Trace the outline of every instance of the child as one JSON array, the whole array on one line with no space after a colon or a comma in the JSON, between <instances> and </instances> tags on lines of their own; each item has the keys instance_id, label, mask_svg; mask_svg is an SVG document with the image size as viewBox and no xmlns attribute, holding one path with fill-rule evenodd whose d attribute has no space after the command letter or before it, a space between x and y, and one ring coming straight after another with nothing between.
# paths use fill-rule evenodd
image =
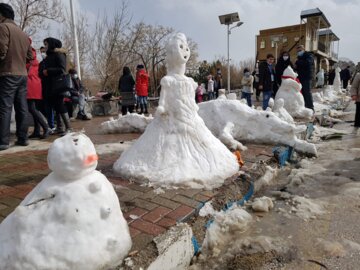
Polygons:
<instances>
[{"instance_id":1,"label":"child","mask_svg":"<svg viewBox=\"0 0 360 270\"><path fill-rule=\"evenodd\" d=\"M241 83L243 87L242 90L242 94L241 99L245 98L249 107L252 107L251 95L253 94L253 84L254 78L250 73L249 69L245 67L244 71L244 75L242 79Z\"/></svg>"}]
</instances>

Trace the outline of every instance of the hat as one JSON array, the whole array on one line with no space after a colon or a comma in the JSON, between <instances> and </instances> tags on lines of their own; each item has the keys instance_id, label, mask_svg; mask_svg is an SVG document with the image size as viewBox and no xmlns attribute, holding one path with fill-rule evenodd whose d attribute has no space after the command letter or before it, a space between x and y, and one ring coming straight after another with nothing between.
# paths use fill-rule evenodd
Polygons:
<instances>
[{"instance_id":1,"label":"hat","mask_svg":"<svg viewBox=\"0 0 360 270\"><path fill-rule=\"evenodd\" d=\"M137 69L143 69L144 67L144 65L140 64L138 66L137 64Z\"/></svg>"},{"instance_id":2,"label":"hat","mask_svg":"<svg viewBox=\"0 0 360 270\"><path fill-rule=\"evenodd\" d=\"M0 3L0 14L4 17L9 19L14 20L15 15L14 12L13 8L9 5L5 3Z\"/></svg>"}]
</instances>

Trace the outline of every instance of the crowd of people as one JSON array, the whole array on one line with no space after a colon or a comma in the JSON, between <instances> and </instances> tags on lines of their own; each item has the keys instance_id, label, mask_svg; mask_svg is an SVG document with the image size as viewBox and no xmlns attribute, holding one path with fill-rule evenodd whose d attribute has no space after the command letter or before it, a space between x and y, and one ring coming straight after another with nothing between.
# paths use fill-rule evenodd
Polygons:
<instances>
[{"instance_id":1,"label":"crowd of people","mask_svg":"<svg viewBox=\"0 0 360 270\"><path fill-rule=\"evenodd\" d=\"M44 46L40 50L42 61L38 62L36 51L32 46L32 40L18 27L14 21L15 14L13 8L8 4L0 2L0 150L8 149L10 144L10 130L12 107L15 111L16 133L17 140L14 145L25 146L29 144L28 139L43 139L52 134L64 135L72 130L70 122L75 106L79 106L77 118L84 120L89 119L85 113L85 101L84 88L75 69L68 69L66 51L62 46L62 41L49 37L43 40ZM33 134L28 135L28 129L29 125L28 114L32 115L34 126Z\"/></svg>"}]
</instances>

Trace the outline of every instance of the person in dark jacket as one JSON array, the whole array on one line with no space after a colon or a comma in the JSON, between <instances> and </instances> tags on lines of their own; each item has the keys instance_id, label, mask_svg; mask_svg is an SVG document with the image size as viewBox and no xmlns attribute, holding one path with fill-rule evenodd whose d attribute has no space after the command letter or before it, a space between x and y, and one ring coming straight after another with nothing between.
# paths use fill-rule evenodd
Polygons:
<instances>
[{"instance_id":1,"label":"person in dark jacket","mask_svg":"<svg viewBox=\"0 0 360 270\"><path fill-rule=\"evenodd\" d=\"M294 67L291 61L289 53L287 51L283 51L285 52L282 52L278 60L277 61L275 68L275 76L277 85L280 87L282 80L281 76L282 76L285 69L289 66L291 66L292 69Z\"/></svg>"},{"instance_id":2,"label":"person in dark jacket","mask_svg":"<svg viewBox=\"0 0 360 270\"><path fill-rule=\"evenodd\" d=\"M347 88L349 81L351 78L350 66L347 66L347 67L342 70L341 69L340 76L340 77L342 81L343 85L343 89L347 89Z\"/></svg>"},{"instance_id":3,"label":"person in dark jacket","mask_svg":"<svg viewBox=\"0 0 360 270\"><path fill-rule=\"evenodd\" d=\"M275 59L273 55L268 53L266 62L263 62L259 64L259 87L258 85L259 90L263 92L263 110L266 110L270 99L273 95L276 90L275 71L274 66L273 64Z\"/></svg>"},{"instance_id":4,"label":"person in dark jacket","mask_svg":"<svg viewBox=\"0 0 360 270\"><path fill-rule=\"evenodd\" d=\"M314 110L313 99L311 91L311 84L313 77L313 70L314 62L312 54L306 51L305 50L303 45L299 45L297 48L297 60L295 64L295 68L298 74L298 77L302 85L302 92L304 99L305 103L305 107Z\"/></svg>"},{"instance_id":5,"label":"person in dark jacket","mask_svg":"<svg viewBox=\"0 0 360 270\"><path fill-rule=\"evenodd\" d=\"M28 129L27 120L28 110L26 97L27 91L27 74L26 63L28 63L33 59L29 38L14 22L14 12L11 6L5 3L0 3L0 151L8 149L10 142L10 128L12 108L14 105L16 124L16 132L17 140L15 144L20 146L24 146L28 145L28 137L27 133Z\"/></svg>"},{"instance_id":6,"label":"person in dark jacket","mask_svg":"<svg viewBox=\"0 0 360 270\"><path fill-rule=\"evenodd\" d=\"M50 92L49 94L50 89L49 82L49 78L45 76L44 77L43 70L46 69L46 65L45 67L46 62L45 60L47 56L45 47L40 47L40 52L42 60L39 64L39 76L41 80L42 91L42 95L43 99L42 100L43 112L47 119L48 124L49 128L53 130L55 126L54 121L54 110L51 104L50 97Z\"/></svg>"},{"instance_id":7,"label":"person in dark jacket","mask_svg":"<svg viewBox=\"0 0 360 270\"><path fill-rule=\"evenodd\" d=\"M85 93L85 89L78 75L78 74L77 70L73 69L69 69L69 73L71 76L73 88L71 90L71 102L73 107L70 109L72 110L76 109L76 106L78 106L78 112L76 118L76 119L85 120L91 120L91 118L86 114L85 109L86 102ZM70 114L69 112L69 116L73 114L72 113Z\"/></svg>"},{"instance_id":8,"label":"person in dark jacket","mask_svg":"<svg viewBox=\"0 0 360 270\"><path fill-rule=\"evenodd\" d=\"M134 87L135 83L134 79L132 75L129 67L125 66L123 69L123 74L120 79L119 82L119 91L121 96L122 104L122 115L126 115L129 111L129 113L133 113L134 109L135 99Z\"/></svg>"},{"instance_id":9,"label":"person in dark jacket","mask_svg":"<svg viewBox=\"0 0 360 270\"><path fill-rule=\"evenodd\" d=\"M54 92L56 79L65 74L66 74L66 50L62 48L62 41L50 37L43 40L46 51L47 56L45 62L45 68L43 71L43 75L49 79L49 87L50 101L56 113L57 129L57 133L61 135L66 135L64 134L71 131L70 122L66 107L64 103L64 96L60 93ZM65 127L65 132L62 128L61 119L63 120Z\"/></svg>"},{"instance_id":10,"label":"person in dark jacket","mask_svg":"<svg viewBox=\"0 0 360 270\"><path fill-rule=\"evenodd\" d=\"M335 77L335 69L333 68L329 71L328 76L328 85L333 85L333 84Z\"/></svg>"}]
</instances>

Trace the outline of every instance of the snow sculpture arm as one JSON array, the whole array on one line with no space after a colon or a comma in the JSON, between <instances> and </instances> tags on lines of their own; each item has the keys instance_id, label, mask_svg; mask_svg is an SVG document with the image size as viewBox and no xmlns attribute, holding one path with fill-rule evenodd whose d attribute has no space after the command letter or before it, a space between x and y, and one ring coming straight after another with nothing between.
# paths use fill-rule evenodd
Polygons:
<instances>
[{"instance_id":1,"label":"snow sculpture arm","mask_svg":"<svg viewBox=\"0 0 360 270\"><path fill-rule=\"evenodd\" d=\"M232 132L235 126L233 122L227 122L225 126L221 132L219 138L221 142L222 142L232 150L240 150L244 151L247 150L247 146L246 148L243 144L233 138L235 137L232 136Z\"/></svg>"},{"instance_id":2,"label":"snow sculpture arm","mask_svg":"<svg viewBox=\"0 0 360 270\"><path fill-rule=\"evenodd\" d=\"M162 115L166 114L165 106L166 102L166 93L170 87L170 83L169 78L165 77L161 80L161 92L160 94L159 105L157 109L155 114L158 115Z\"/></svg>"}]
</instances>

